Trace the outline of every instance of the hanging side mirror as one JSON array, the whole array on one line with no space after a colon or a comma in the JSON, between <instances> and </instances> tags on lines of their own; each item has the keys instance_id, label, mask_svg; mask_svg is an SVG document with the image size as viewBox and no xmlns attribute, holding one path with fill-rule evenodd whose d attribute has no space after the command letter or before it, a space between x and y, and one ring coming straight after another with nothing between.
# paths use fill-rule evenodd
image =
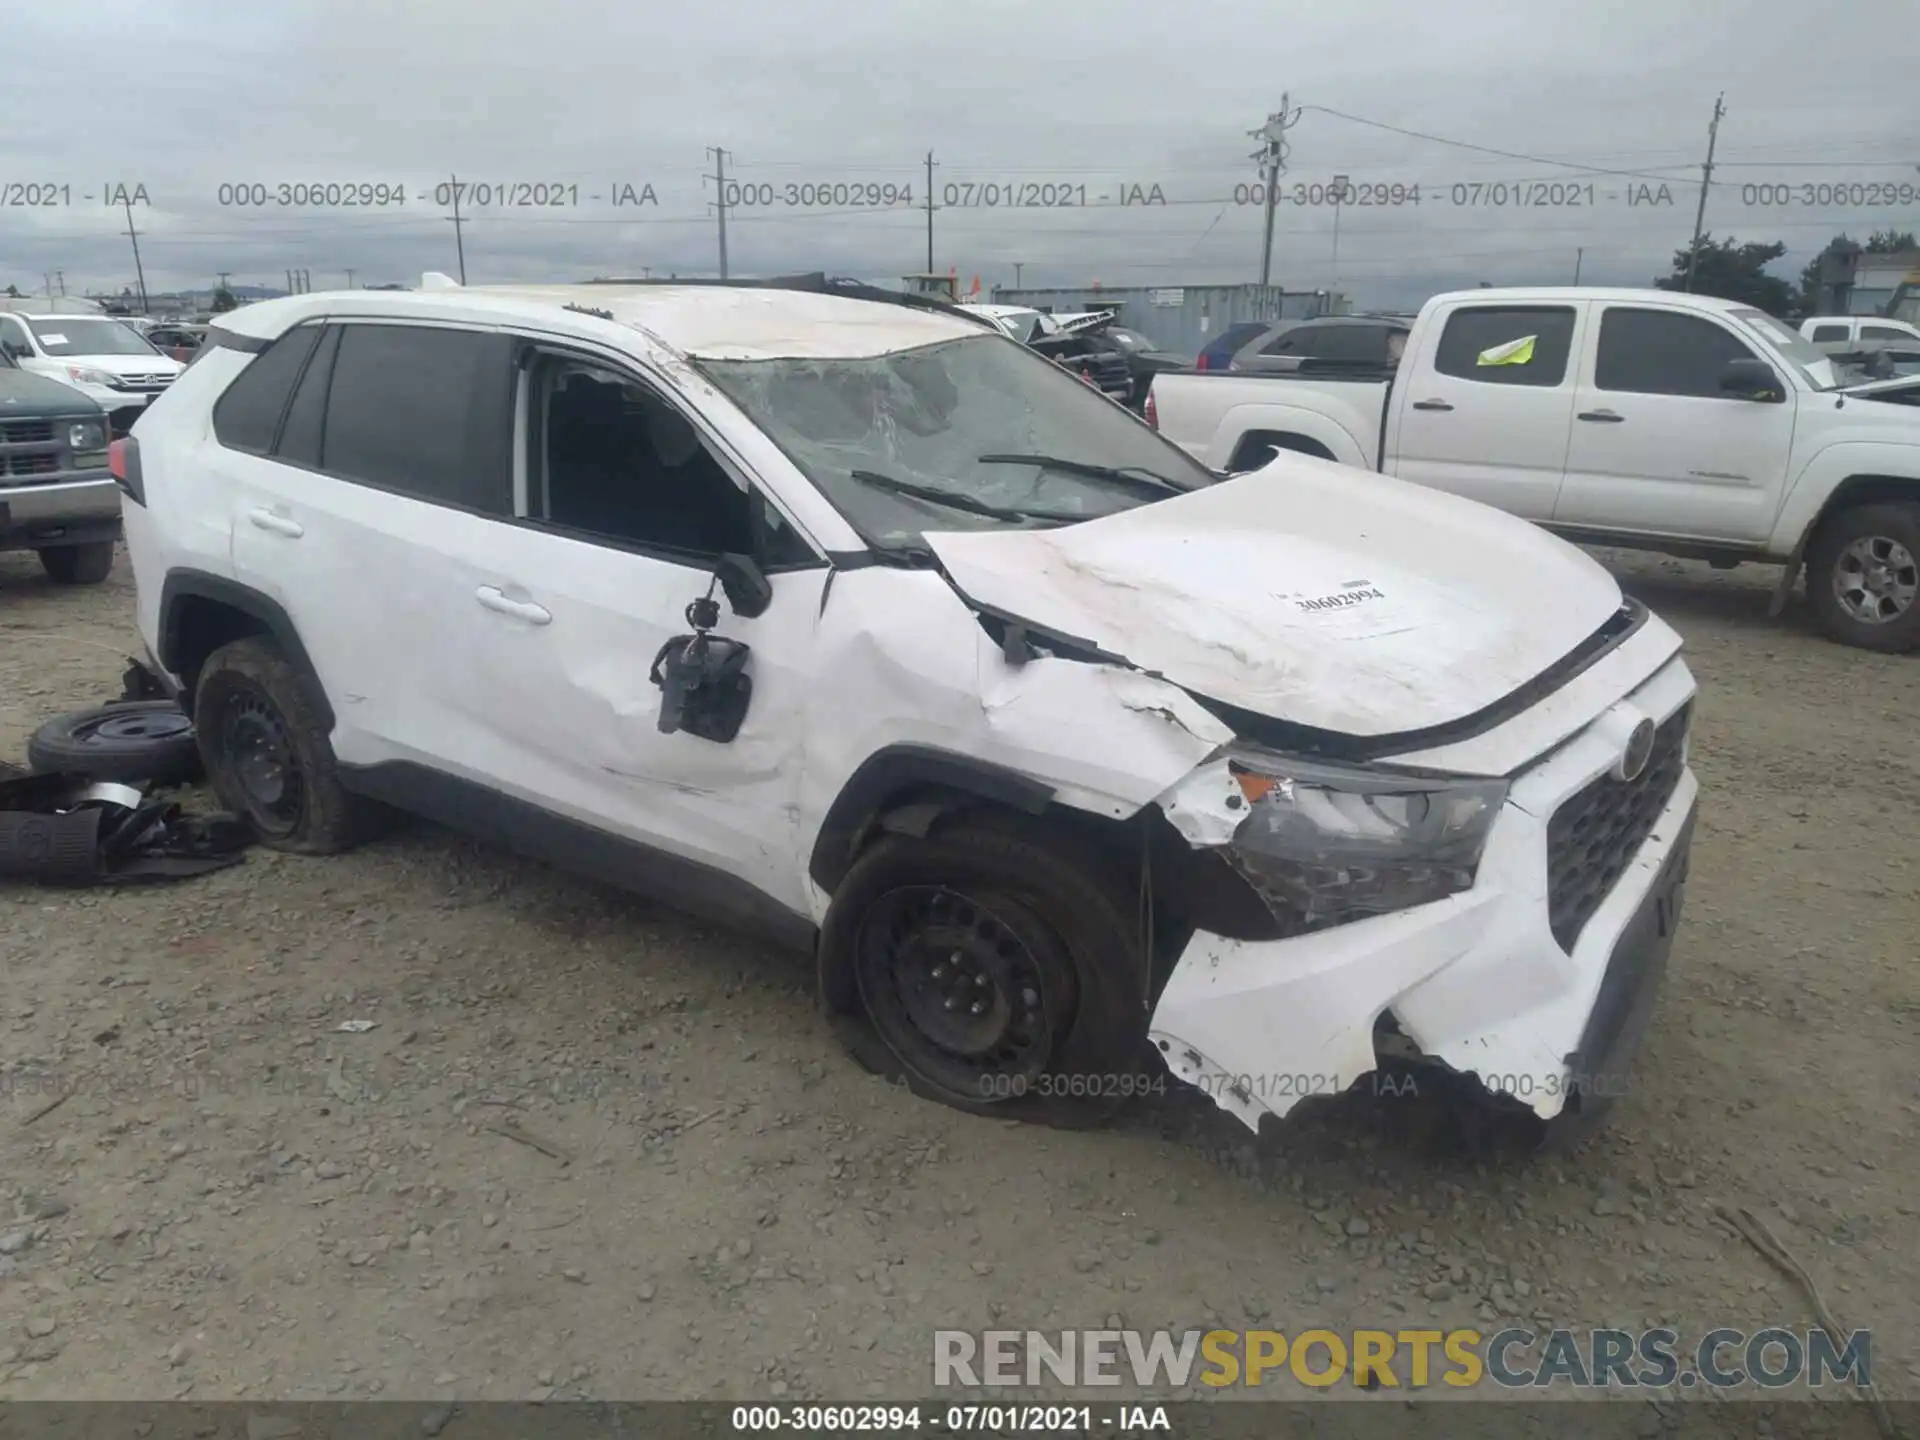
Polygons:
<instances>
[{"instance_id":1,"label":"hanging side mirror","mask_svg":"<svg viewBox=\"0 0 1920 1440\"><path fill-rule=\"evenodd\" d=\"M731 553L720 556L715 573L734 613L742 618L753 618L765 612L774 596L771 583L756 559L748 555Z\"/></svg>"}]
</instances>

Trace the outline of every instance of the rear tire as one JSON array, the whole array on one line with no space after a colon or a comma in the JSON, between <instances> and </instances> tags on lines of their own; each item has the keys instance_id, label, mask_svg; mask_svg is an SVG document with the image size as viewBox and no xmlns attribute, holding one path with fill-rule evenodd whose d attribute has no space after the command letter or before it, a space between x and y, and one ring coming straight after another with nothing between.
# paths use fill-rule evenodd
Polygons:
<instances>
[{"instance_id":1,"label":"rear tire","mask_svg":"<svg viewBox=\"0 0 1920 1440\"><path fill-rule=\"evenodd\" d=\"M1920 648L1920 504L1895 502L1862 506L1839 513L1824 524L1807 554L1806 579L1809 602L1822 631L1841 644L1893 654Z\"/></svg>"},{"instance_id":2,"label":"rear tire","mask_svg":"<svg viewBox=\"0 0 1920 1440\"><path fill-rule=\"evenodd\" d=\"M265 845L295 854L330 854L344 851L377 833L386 812L374 803L342 787L314 679L293 668L266 639L248 636L213 651L199 670L193 714L207 776L225 808L248 820Z\"/></svg>"},{"instance_id":3,"label":"rear tire","mask_svg":"<svg viewBox=\"0 0 1920 1440\"><path fill-rule=\"evenodd\" d=\"M966 1112L1074 1128L1097 1125L1150 1087L1151 1057L1146 1041L1147 969L1137 918L1119 882L1096 858L1023 816L1019 823L983 815L961 819L920 839L887 834L859 858L836 891L819 937L823 976L842 976L842 1034L861 1063L902 1080L917 1093Z\"/></svg>"},{"instance_id":4,"label":"rear tire","mask_svg":"<svg viewBox=\"0 0 1920 1440\"><path fill-rule=\"evenodd\" d=\"M111 540L72 545L46 547L37 551L43 567L55 583L64 585L97 584L106 580L112 570L115 546Z\"/></svg>"}]
</instances>

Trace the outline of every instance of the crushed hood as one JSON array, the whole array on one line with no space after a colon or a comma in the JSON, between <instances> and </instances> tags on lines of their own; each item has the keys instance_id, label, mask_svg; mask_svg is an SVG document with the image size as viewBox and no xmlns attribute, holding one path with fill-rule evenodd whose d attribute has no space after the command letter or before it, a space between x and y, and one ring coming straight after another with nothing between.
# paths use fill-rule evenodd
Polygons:
<instances>
[{"instance_id":1,"label":"crushed hood","mask_svg":"<svg viewBox=\"0 0 1920 1440\"><path fill-rule=\"evenodd\" d=\"M1392 735L1456 721L1495 704L1569 655L1605 624L1624 602L1612 577L1590 557L1525 521L1450 495L1297 454L1230 481L1112 516L1055 530L936 533L925 537L964 599L1040 630L1084 641L1199 695L1271 718L1359 738Z\"/></svg>"}]
</instances>

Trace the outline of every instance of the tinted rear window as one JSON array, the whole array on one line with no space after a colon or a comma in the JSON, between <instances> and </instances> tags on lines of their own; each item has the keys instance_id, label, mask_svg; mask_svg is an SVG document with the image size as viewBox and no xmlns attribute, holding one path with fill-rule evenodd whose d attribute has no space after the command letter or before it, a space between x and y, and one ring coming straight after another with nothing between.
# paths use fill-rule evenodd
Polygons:
<instances>
[{"instance_id":1,"label":"tinted rear window","mask_svg":"<svg viewBox=\"0 0 1920 1440\"><path fill-rule=\"evenodd\" d=\"M321 331L318 325L303 325L288 332L252 360L221 396L213 411L213 430L220 443L229 448L265 456L270 451L292 388Z\"/></svg>"},{"instance_id":2,"label":"tinted rear window","mask_svg":"<svg viewBox=\"0 0 1920 1440\"><path fill-rule=\"evenodd\" d=\"M354 324L343 326L333 369L322 442L325 472L438 502L500 515L512 512L510 453L513 418L511 340L503 335L425 326Z\"/></svg>"}]
</instances>

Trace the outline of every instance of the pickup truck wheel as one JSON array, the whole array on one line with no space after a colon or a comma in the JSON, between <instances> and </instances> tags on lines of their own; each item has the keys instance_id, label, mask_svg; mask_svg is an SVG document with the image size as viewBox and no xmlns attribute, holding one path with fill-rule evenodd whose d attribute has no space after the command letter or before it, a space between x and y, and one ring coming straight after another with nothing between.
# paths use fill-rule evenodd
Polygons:
<instances>
[{"instance_id":1,"label":"pickup truck wheel","mask_svg":"<svg viewBox=\"0 0 1920 1440\"><path fill-rule=\"evenodd\" d=\"M208 778L226 808L248 819L265 845L292 853L329 854L347 850L375 831L382 812L371 802L344 790L338 779L337 766L309 677L296 670L265 640L249 636L213 651L200 669L195 692L195 726Z\"/></svg>"},{"instance_id":2,"label":"pickup truck wheel","mask_svg":"<svg viewBox=\"0 0 1920 1440\"><path fill-rule=\"evenodd\" d=\"M57 585L97 584L106 580L111 571L114 557L114 543L109 540L82 544L48 547L38 550L38 556L47 574Z\"/></svg>"},{"instance_id":3,"label":"pickup truck wheel","mask_svg":"<svg viewBox=\"0 0 1920 1440\"><path fill-rule=\"evenodd\" d=\"M1101 1123L1131 1097L1148 1091L1144 963L1135 922L1109 877L1044 833L970 819L921 839L888 835L859 858L839 887L822 928L821 948L853 978L861 1011L903 1080L916 1092L964 1111L1075 1128Z\"/></svg>"},{"instance_id":4,"label":"pickup truck wheel","mask_svg":"<svg viewBox=\"0 0 1920 1440\"><path fill-rule=\"evenodd\" d=\"M1884 652L1901 652L1920 646L1920 504L1872 504L1843 512L1824 525L1806 557L1809 601L1824 632L1841 643Z\"/></svg>"}]
</instances>

